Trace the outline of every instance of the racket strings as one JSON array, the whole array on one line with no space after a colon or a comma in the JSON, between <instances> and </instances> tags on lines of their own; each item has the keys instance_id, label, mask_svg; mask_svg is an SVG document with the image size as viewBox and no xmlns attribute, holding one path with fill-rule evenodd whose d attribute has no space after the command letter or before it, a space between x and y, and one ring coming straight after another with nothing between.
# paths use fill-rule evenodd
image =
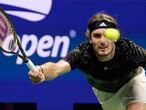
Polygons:
<instances>
[{"instance_id":1,"label":"racket strings","mask_svg":"<svg viewBox=\"0 0 146 110\"><path fill-rule=\"evenodd\" d=\"M5 36L6 31L5 27L6 29L6 25L3 19L3 17L0 13L0 40L1 38L2 42L4 37L2 36Z\"/></svg>"},{"instance_id":2,"label":"racket strings","mask_svg":"<svg viewBox=\"0 0 146 110\"><path fill-rule=\"evenodd\" d=\"M4 49L2 50L5 50L5 52L13 52L16 48L17 43L16 39L13 35L14 30L13 29L9 20L6 15L5 15L3 11L0 11L0 47Z\"/></svg>"},{"instance_id":3,"label":"racket strings","mask_svg":"<svg viewBox=\"0 0 146 110\"><path fill-rule=\"evenodd\" d=\"M3 14L4 13L0 13L0 39L3 40L5 39L3 38L7 38L6 37L10 32L10 26L8 21Z\"/></svg>"},{"instance_id":4,"label":"racket strings","mask_svg":"<svg viewBox=\"0 0 146 110\"><path fill-rule=\"evenodd\" d=\"M28 58L23 49L18 38L14 28L7 14L0 8L0 48L3 52L17 55L18 56L24 60L24 62L28 62ZM18 49L21 50L19 51L18 52ZM21 52L21 54L19 53L20 52Z\"/></svg>"}]
</instances>

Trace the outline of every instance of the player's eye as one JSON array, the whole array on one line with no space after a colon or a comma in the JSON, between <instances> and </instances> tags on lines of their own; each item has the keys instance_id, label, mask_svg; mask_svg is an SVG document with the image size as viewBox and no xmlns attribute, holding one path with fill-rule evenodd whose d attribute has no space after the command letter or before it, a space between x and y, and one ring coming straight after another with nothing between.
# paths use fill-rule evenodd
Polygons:
<instances>
[{"instance_id":1,"label":"player's eye","mask_svg":"<svg viewBox=\"0 0 146 110\"><path fill-rule=\"evenodd\" d=\"M101 38L102 36L102 34L96 33L92 35L94 36L92 37L97 38Z\"/></svg>"}]
</instances>

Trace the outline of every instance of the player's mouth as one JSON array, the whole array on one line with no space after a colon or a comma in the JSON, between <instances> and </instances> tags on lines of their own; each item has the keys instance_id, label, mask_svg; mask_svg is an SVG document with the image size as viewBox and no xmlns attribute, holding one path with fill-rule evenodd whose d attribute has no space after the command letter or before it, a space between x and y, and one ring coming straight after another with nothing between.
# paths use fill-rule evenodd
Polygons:
<instances>
[{"instance_id":1,"label":"player's mouth","mask_svg":"<svg viewBox=\"0 0 146 110\"><path fill-rule=\"evenodd\" d=\"M108 48L108 46L98 46L99 49L104 49Z\"/></svg>"}]
</instances>

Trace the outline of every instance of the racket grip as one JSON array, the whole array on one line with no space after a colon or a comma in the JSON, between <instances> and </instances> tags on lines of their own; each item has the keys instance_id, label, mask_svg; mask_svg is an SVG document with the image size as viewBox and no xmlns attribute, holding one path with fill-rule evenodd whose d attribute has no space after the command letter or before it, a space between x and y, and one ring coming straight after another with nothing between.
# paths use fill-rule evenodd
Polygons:
<instances>
[{"instance_id":1,"label":"racket grip","mask_svg":"<svg viewBox=\"0 0 146 110\"><path fill-rule=\"evenodd\" d=\"M29 59L27 63L26 62L27 67L31 70L36 70L37 68L36 67L30 59Z\"/></svg>"}]
</instances>

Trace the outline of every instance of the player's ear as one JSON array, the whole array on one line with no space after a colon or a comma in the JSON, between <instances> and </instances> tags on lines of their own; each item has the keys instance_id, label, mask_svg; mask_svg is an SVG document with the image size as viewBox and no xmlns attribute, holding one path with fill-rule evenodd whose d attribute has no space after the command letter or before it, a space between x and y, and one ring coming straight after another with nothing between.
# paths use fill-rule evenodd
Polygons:
<instances>
[{"instance_id":1,"label":"player's ear","mask_svg":"<svg viewBox=\"0 0 146 110\"><path fill-rule=\"evenodd\" d=\"M85 33L86 38L88 39L91 44L91 39L90 32L87 30Z\"/></svg>"}]
</instances>

